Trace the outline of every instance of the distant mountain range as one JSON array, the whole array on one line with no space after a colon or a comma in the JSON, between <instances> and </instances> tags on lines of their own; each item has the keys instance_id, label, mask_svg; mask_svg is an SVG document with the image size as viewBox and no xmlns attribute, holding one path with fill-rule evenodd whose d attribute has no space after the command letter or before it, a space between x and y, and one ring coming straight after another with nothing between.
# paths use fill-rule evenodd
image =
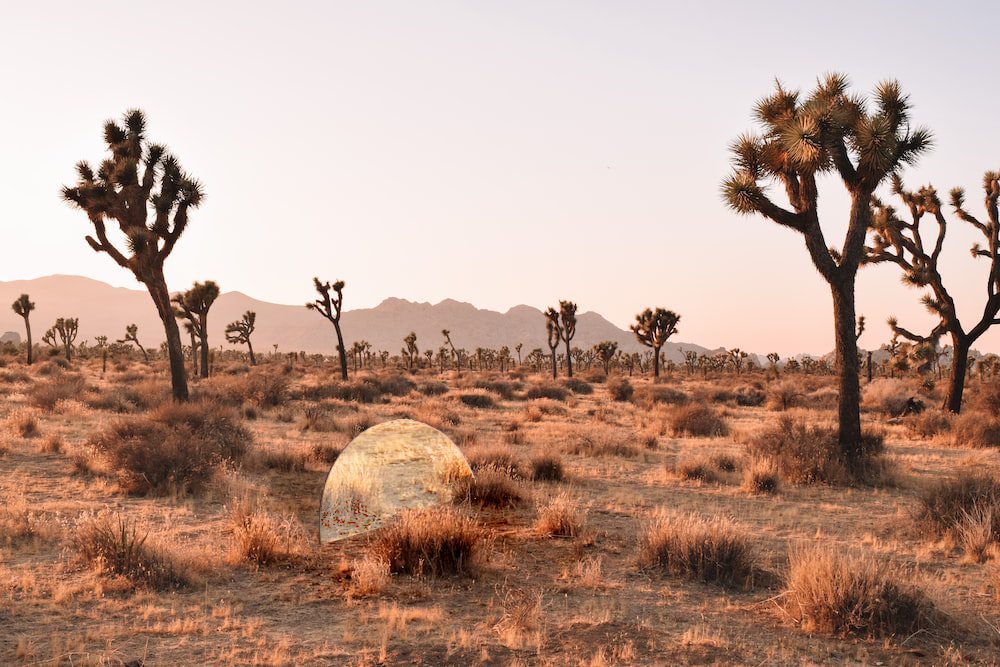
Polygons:
<instances>
[{"instance_id":1,"label":"distant mountain range","mask_svg":"<svg viewBox=\"0 0 1000 667\"><path fill-rule=\"evenodd\" d=\"M374 308L345 310L341 320L346 346L363 339L371 343L373 351L384 350L396 355L404 346L403 337L415 331L419 350L437 349L445 343L441 331L447 328L456 347L472 352L478 347L498 349L506 344L516 359L515 345L522 343L522 358L536 347L548 352L544 316L539 309L521 304L503 313L480 309L470 304L449 299L436 304L410 302L399 298L388 298ZM137 324L138 337L144 346L155 348L165 339L161 323L148 293L140 289L121 288L80 276L55 275L41 278L0 283L0 334L13 331L23 337L23 320L8 307L23 293L29 294L36 307L31 316L33 339L37 342L58 317L75 317L79 319L78 343L105 334L111 341L124 337L126 325ZM209 312L209 343L214 347L234 348L224 338L225 326L249 310L256 312L256 329L252 337L255 350L261 353L271 352L277 344L279 352L336 353L336 337L332 325L318 314L303 307L263 302L236 291L221 294ZM578 313L577 333L571 345L585 349L605 340L615 341L626 352L649 350L638 343L633 333L618 328L595 312ZM669 341L662 349L668 360L683 361L682 349L705 353L716 352L695 344Z\"/></svg>"}]
</instances>

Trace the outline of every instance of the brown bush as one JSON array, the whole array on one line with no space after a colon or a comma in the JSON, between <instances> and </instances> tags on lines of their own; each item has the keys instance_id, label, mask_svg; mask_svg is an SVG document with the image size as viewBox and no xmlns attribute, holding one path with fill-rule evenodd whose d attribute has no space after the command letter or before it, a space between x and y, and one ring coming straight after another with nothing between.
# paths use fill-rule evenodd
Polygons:
<instances>
[{"instance_id":1,"label":"brown bush","mask_svg":"<svg viewBox=\"0 0 1000 667\"><path fill-rule=\"evenodd\" d=\"M569 396L570 392L563 387L556 385L540 385L529 388L525 394L525 398L530 400L537 399L548 399L556 401L565 401Z\"/></svg>"},{"instance_id":2,"label":"brown bush","mask_svg":"<svg viewBox=\"0 0 1000 667\"><path fill-rule=\"evenodd\" d=\"M583 533L586 523L585 512L580 510L578 501L565 492L559 494L552 498L539 509L539 516L534 525L534 530L542 536L576 537Z\"/></svg>"},{"instance_id":3,"label":"brown bush","mask_svg":"<svg viewBox=\"0 0 1000 667\"><path fill-rule=\"evenodd\" d=\"M85 560L95 563L103 572L124 577L134 583L160 590L187 586L191 582L189 567L163 546L155 546L147 543L148 532L122 516L105 513L83 519L78 524L75 532L74 543L77 551Z\"/></svg>"},{"instance_id":4,"label":"brown bush","mask_svg":"<svg viewBox=\"0 0 1000 667\"><path fill-rule=\"evenodd\" d=\"M632 400L634 393L634 388L627 378L623 377L609 381L607 384L608 392L613 401L626 402Z\"/></svg>"},{"instance_id":5,"label":"brown bush","mask_svg":"<svg viewBox=\"0 0 1000 667\"><path fill-rule=\"evenodd\" d=\"M485 530L471 519L446 506L428 508L403 510L396 515L390 524L380 529L375 538L372 549L373 553L387 560L391 572L435 576L472 573L488 539Z\"/></svg>"},{"instance_id":6,"label":"brown bush","mask_svg":"<svg viewBox=\"0 0 1000 667\"><path fill-rule=\"evenodd\" d=\"M742 487L750 493L765 494L775 493L778 489L780 476L775 462L771 458L755 457L743 471Z\"/></svg>"},{"instance_id":7,"label":"brown bush","mask_svg":"<svg viewBox=\"0 0 1000 667\"><path fill-rule=\"evenodd\" d=\"M984 414L974 411L967 410L955 417L952 423L953 445L977 448L988 447L1000 447L1000 418L992 414Z\"/></svg>"},{"instance_id":8,"label":"brown bush","mask_svg":"<svg viewBox=\"0 0 1000 667\"><path fill-rule=\"evenodd\" d=\"M496 405L493 399L489 394L483 393L464 393L458 394L457 398L464 404L470 407L483 409L486 408L492 408Z\"/></svg>"},{"instance_id":9,"label":"brown bush","mask_svg":"<svg viewBox=\"0 0 1000 667\"><path fill-rule=\"evenodd\" d=\"M134 417L117 421L87 439L87 446L93 448L116 472L120 485L126 492L142 495L200 491L218 465L225 462L238 462L243 459L252 440L251 436L228 410L212 403L167 403L147 417Z\"/></svg>"},{"instance_id":10,"label":"brown bush","mask_svg":"<svg viewBox=\"0 0 1000 667\"><path fill-rule=\"evenodd\" d=\"M729 431L728 424L715 408L703 403L693 403L675 408L670 417L670 425L674 434L679 435L686 434L698 437L714 437L727 435Z\"/></svg>"},{"instance_id":11,"label":"brown bush","mask_svg":"<svg viewBox=\"0 0 1000 667\"><path fill-rule=\"evenodd\" d=\"M483 507L511 508L521 505L525 499L524 494L519 486L505 470L492 466L482 468L473 476L462 477L453 487L454 499L456 503L464 502Z\"/></svg>"},{"instance_id":12,"label":"brown bush","mask_svg":"<svg viewBox=\"0 0 1000 667\"><path fill-rule=\"evenodd\" d=\"M563 386L564 386L575 394L586 395L592 394L594 390L590 383L580 378L568 378L563 381Z\"/></svg>"},{"instance_id":13,"label":"brown bush","mask_svg":"<svg viewBox=\"0 0 1000 667\"><path fill-rule=\"evenodd\" d=\"M531 460L532 473L532 479L536 481L562 481L565 475L560 457L553 455L543 455Z\"/></svg>"},{"instance_id":14,"label":"brown bush","mask_svg":"<svg viewBox=\"0 0 1000 667\"><path fill-rule=\"evenodd\" d=\"M648 406L655 404L684 405L689 401L689 396L682 391L668 386L653 385L649 385L635 389L635 402Z\"/></svg>"},{"instance_id":15,"label":"brown bush","mask_svg":"<svg viewBox=\"0 0 1000 667\"><path fill-rule=\"evenodd\" d=\"M291 515L277 516L254 504L247 498L241 498L234 501L230 509L230 523L232 534L228 559L232 563L249 563L255 566L268 565L289 559L302 552L305 541L303 528L297 519Z\"/></svg>"},{"instance_id":16,"label":"brown bush","mask_svg":"<svg viewBox=\"0 0 1000 667\"><path fill-rule=\"evenodd\" d=\"M934 607L923 593L912 587L900 585L898 569L879 563L869 556L842 556L828 548L812 547L792 551L784 607L787 613L798 620L805 630L866 637L904 637L933 624Z\"/></svg>"},{"instance_id":17,"label":"brown bush","mask_svg":"<svg viewBox=\"0 0 1000 667\"><path fill-rule=\"evenodd\" d=\"M438 396L447 393L449 389L446 383L440 382L427 382L420 386L419 390L422 395L429 396Z\"/></svg>"},{"instance_id":18,"label":"brown bush","mask_svg":"<svg viewBox=\"0 0 1000 667\"><path fill-rule=\"evenodd\" d=\"M931 438L943 433L950 433L952 426L953 414L944 410L931 408L925 410L919 414L909 415L903 418L903 424L905 424L912 435L923 438Z\"/></svg>"},{"instance_id":19,"label":"brown bush","mask_svg":"<svg viewBox=\"0 0 1000 667\"><path fill-rule=\"evenodd\" d=\"M77 399L83 396L87 388L87 384L83 376L76 374L62 373L59 377L34 384L28 392L28 402L32 406L51 411L60 400Z\"/></svg>"},{"instance_id":20,"label":"brown bush","mask_svg":"<svg viewBox=\"0 0 1000 667\"><path fill-rule=\"evenodd\" d=\"M991 476L965 473L932 485L923 490L919 495L915 518L918 524L923 526L933 537L941 537L947 535L960 538L959 532L962 525L968 521L968 517L989 513L994 517L992 529L996 540L1000 541L1000 482Z\"/></svg>"},{"instance_id":21,"label":"brown bush","mask_svg":"<svg viewBox=\"0 0 1000 667\"><path fill-rule=\"evenodd\" d=\"M622 440L611 433L597 430L579 435L571 442L564 445L563 450L566 454L596 457L602 457L617 456L625 458L634 458L639 456L639 449Z\"/></svg>"},{"instance_id":22,"label":"brown bush","mask_svg":"<svg viewBox=\"0 0 1000 667\"><path fill-rule=\"evenodd\" d=\"M505 472L511 478L523 478L527 477L523 469L521 461L508 446L497 444L493 445L481 445L470 448L465 453L466 459L474 472L485 468L491 468Z\"/></svg>"},{"instance_id":23,"label":"brown bush","mask_svg":"<svg viewBox=\"0 0 1000 667\"><path fill-rule=\"evenodd\" d=\"M752 588L756 576L760 573L748 537L729 520L719 517L708 519L674 513L662 513L647 525L639 537L639 561L640 565L698 581L742 588Z\"/></svg>"}]
</instances>

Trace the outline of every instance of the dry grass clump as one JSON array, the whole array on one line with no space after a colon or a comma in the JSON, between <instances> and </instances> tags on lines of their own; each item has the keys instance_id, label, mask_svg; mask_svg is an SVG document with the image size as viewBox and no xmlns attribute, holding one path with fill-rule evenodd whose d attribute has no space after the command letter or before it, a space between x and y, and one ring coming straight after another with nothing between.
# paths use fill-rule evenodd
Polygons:
<instances>
[{"instance_id":1,"label":"dry grass clump","mask_svg":"<svg viewBox=\"0 0 1000 667\"><path fill-rule=\"evenodd\" d=\"M289 515L278 516L253 503L246 496L233 501L230 510L230 524L232 533L228 555L229 563L248 563L254 566L269 565L292 558L303 551L305 540L303 528L296 517Z\"/></svg>"},{"instance_id":2,"label":"dry grass clump","mask_svg":"<svg viewBox=\"0 0 1000 667\"><path fill-rule=\"evenodd\" d=\"M546 536L573 537L581 535L585 529L586 519L586 512L579 509L579 501L563 491L553 497L539 509L539 516L534 525L534 529L538 534Z\"/></svg>"},{"instance_id":3,"label":"dry grass clump","mask_svg":"<svg viewBox=\"0 0 1000 667\"><path fill-rule=\"evenodd\" d=\"M946 410L935 408L929 408L918 414L914 414L904 417L902 422L912 435L923 438L931 438L951 431L954 415Z\"/></svg>"},{"instance_id":4,"label":"dry grass clump","mask_svg":"<svg viewBox=\"0 0 1000 667\"><path fill-rule=\"evenodd\" d=\"M956 446L977 448L988 447L1000 447L1000 419L995 413L989 414L966 410L955 418L952 423L953 444Z\"/></svg>"},{"instance_id":5,"label":"dry grass clump","mask_svg":"<svg viewBox=\"0 0 1000 667\"><path fill-rule=\"evenodd\" d=\"M508 446L501 444L481 445L470 448L464 453L469 464L473 471L478 471L485 468L493 468L504 472L513 479L527 477L523 469L522 464L518 457Z\"/></svg>"},{"instance_id":6,"label":"dry grass clump","mask_svg":"<svg viewBox=\"0 0 1000 667\"><path fill-rule=\"evenodd\" d=\"M777 465L773 459L768 457L754 457L744 469L742 480L742 488L748 492L758 494L770 494L778 491L780 476Z\"/></svg>"},{"instance_id":7,"label":"dry grass clump","mask_svg":"<svg viewBox=\"0 0 1000 667\"><path fill-rule=\"evenodd\" d=\"M103 513L81 519L77 525L74 538L74 544L78 553L86 560L95 563L103 573L121 576L134 583L160 590L183 587L191 583L188 564L183 562L163 545L147 544L148 531L143 530L135 523L120 515Z\"/></svg>"},{"instance_id":8,"label":"dry grass clump","mask_svg":"<svg viewBox=\"0 0 1000 667\"><path fill-rule=\"evenodd\" d=\"M240 405L246 402L259 407L276 407L282 405L288 400L290 380L286 374L270 369L260 369L248 370L243 374L234 374L233 370L244 370L244 366L230 369L230 375L217 374L198 387L198 395L213 398L231 405Z\"/></svg>"},{"instance_id":9,"label":"dry grass clump","mask_svg":"<svg viewBox=\"0 0 1000 667\"><path fill-rule=\"evenodd\" d=\"M621 377L608 382L607 387L609 395L614 401L623 402L631 401L634 394L634 388L627 378Z\"/></svg>"},{"instance_id":10,"label":"dry grass clump","mask_svg":"<svg viewBox=\"0 0 1000 667\"><path fill-rule=\"evenodd\" d=\"M729 431L727 422L715 408L705 403L693 403L686 405L682 405L675 408L670 416L669 420L672 431L676 435L686 434L697 437L714 437L727 435Z\"/></svg>"},{"instance_id":11,"label":"dry grass clump","mask_svg":"<svg viewBox=\"0 0 1000 667\"><path fill-rule=\"evenodd\" d=\"M693 580L741 588L752 588L756 576L760 573L748 537L731 521L722 517L704 518L670 512L660 512L639 535L639 565Z\"/></svg>"},{"instance_id":12,"label":"dry grass clump","mask_svg":"<svg viewBox=\"0 0 1000 667\"><path fill-rule=\"evenodd\" d=\"M141 412L160 405L171 399L168 383L146 377L124 383L120 382L102 391L88 391L84 397L86 404L91 408L124 414Z\"/></svg>"},{"instance_id":13,"label":"dry grass clump","mask_svg":"<svg viewBox=\"0 0 1000 667\"><path fill-rule=\"evenodd\" d=\"M862 459L856 471L849 470L841 460L837 432L833 427L809 424L782 414L775 423L751 436L746 446L751 458L766 459L774 463L783 480L796 484L829 483L834 484L855 481L887 481L889 473L881 456L884 445L884 435L873 431L863 432L861 445Z\"/></svg>"},{"instance_id":14,"label":"dry grass clump","mask_svg":"<svg viewBox=\"0 0 1000 667\"><path fill-rule=\"evenodd\" d=\"M424 576L440 576L456 574L468 574L474 572L477 561L487 545L487 534L484 528L468 517L447 506L403 510L396 515L390 524L378 530L372 548L372 554L387 560L390 572Z\"/></svg>"},{"instance_id":15,"label":"dry grass clump","mask_svg":"<svg viewBox=\"0 0 1000 667\"><path fill-rule=\"evenodd\" d=\"M31 511L24 495L16 492L6 492L0 496L0 545L11 545L32 538L38 534L41 526L38 515Z\"/></svg>"},{"instance_id":16,"label":"dry grass clump","mask_svg":"<svg viewBox=\"0 0 1000 667\"><path fill-rule=\"evenodd\" d=\"M714 392L711 397L712 402L719 403L733 404L746 407L758 407L764 404L767 398L767 395L760 386L752 385L744 385L733 390L725 389L721 389Z\"/></svg>"},{"instance_id":17,"label":"dry grass clump","mask_svg":"<svg viewBox=\"0 0 1000 667\"><path fill-rule=\"evenodd\" d=\"M462 393L457 395L458 400L467 406L480 409L491 408L496 406L494 399L488 393Z\"/></svg>"},{"instance_id":18,"label":"dry grass clump","mask_svg":"<svg viewBox=\"0 0 1000 667\"><path fill-rule=\"evenodd\" d=\"M928 487L920 493L915 514L916 521L935 537L949 536L959 541L974 560L981 560L986 557L990 545L1000 543L1000 481L988 475L964 473Z\"/></svg>"},{"instance_id":19,"label":"dry grass clump","mask_svg":"<svg viewBox=\"0 0 1000 667\"><path fill-rule=\"evenodd\" d=\"M418 391L425 396L441 396L449 391L448 385L443 382L435 381L431 381L423 384L419 387Z\"/></svg>"},{"instance_id":20,"label":"dry grass clump","mask_svg":"<svg viewBox=\"0 0 1000 667\"><path fill-rule=\"evenodd\" d=\"M384 402L384 395L395 396L404 396L416 388L416 384L402 376L391 376L386 378L366 377L358 381L327 383L303 388L303 398L312 401L333 398L345 401L366 404Z\"/></svg>"},{"instance_id":21,"label":"dry grass clump","mask_svg":"<svg viewBox=\"0 0 1000 667\"><path fill-rule=\"evenodd\" d=\"M121 419L89 437L86 445L98 453L115 472L122 489L128 493L161 495L173 492L199 492L218 465L226 462L237 463L243 459L252 441L251 435L230 411L215 403L166 403L148 416Z\"/></svg>"},{"instance_id":22,"label":"dry grass clump","mask_svg":"<svg viewBox=\"0 0 1000 667\"><path fill-rule=\"evenodd\" d=\"M71 399L78 399L83 396L87 388L87 383L82 375L76 374L62 373L58 377L34 384L27 393L29 405L49 411L53 410L59 401Z\"/></svg>"},{"instance_id":23,"label":"dry grass clump","mask_svg":"<svg viewBox=\"0 0 1000 667\"><path fill-rule=\"evenodd\" d=\"M805 398L808 391L804 384L800 380L794 379L785 379L771 385L768 392L767 407L773 410L783 411L803 404Z\"/></svg>"},{"instance_id":24,"label":"dry grass clump","mask_svg":"<svg viewBox=\"0 0 1000 667\"><path fill-rule=\"evenodd\" d=\"M934 606L922 592L915 588L899 584L899 570L878 562L872 556L843 556L827 547L814 546L791 551L784 610L799 622L804 630L867 637L904 637L934 624Z\"/></svg>"},{"instance_id":25,"label":"dry grass clump","mask_svg":"<svg viewBox=\"0 0 1000 667\"><path fill-rule=\"evenodd\" d=\"M514 383L498 380L480 379L475 382L473 386L490 392L496 394L505 400L511 400L515 398L515 394L518 388Z\"/></svg>"},{"instance_id":26,"label":"dry grass clump","mask_svg":"<svg viewBox=\"0 0 1000 667\"><path fill-rule=\"evenodd\" d=\"M545 454L532 459L531 463L532 479L536 481L563 481L565 474L561 460L557 455Z\"/></svg>"},{"instance_id":27,"label":"dry grass clump","mask_svg":"<svg viewBox=\"0 0 1000 667\"><path fill-rule=\"evenodd\" d=\"M649 407L655 404L682 405L686 404L689 400L689 396L682 391L671 387L658 385L649 385L635 389L635 401L640 404Z\"/></svg>"},{"instance_id":28,"label":"dry grass clump","mask_svg":"<svg viewBox=\"0 0 1000 667\"><path fill-rule=\"evenodd\" d=\"M676 475L685 480L698 481L709 483L717 480L717 474L716 470L706 456L698 456L692 458L686 459L678 463L674 466L673 471Z\"/></svg>"},{"instance_id":29,"label":"dry grass clump","mask_svg":"<svg viewBox=\"0 0 1000 667\"><path fill-rule=\"evenodd\" d=\"M453 489L455 503L464 502L482 507L511 508L521 505L526 498L521 488L504 469L489 465L478 470L474 476L465 476L458 480Z\"/></svg>"},{"instance_id":30,"label":"dry grass clump","mask_svg":"<svg viewBox=\"0 0 1000 667\"><path fill-rule=\"evenodd\" d=\"M548 399L554 401L565 401L569 397L570 393L567 389L561 386L552 384L531 386L525 393L525 398L529 400L540 399Z\"/></svg>"},{"instance_id":31,"label":"dry grass clump","mask_svg":"<svg viewBox=\"0 0 1000 667\"><path fill-rule=\"evenodd\" d=\"M381 593L391 582L390 564L387 558L380 554L370 553L351 564L351 594L362 597Z\"/></svg>"},{"instance_id":32,"label":"dry grass clump","mask_svg":"<svg viewBox=\"0 0 1000 667\"><path fill-rule=\"evenodd\" d=\"M336 461L344 447L328 443L314 443L310 449L310 454L313 459L320 463L331 465Z\"/></svg>"},{"instance_id":33,"label":"dry grass clump","mask_svg":"<svg viewBox=\"0 0 1000 667\"><path fill-rule=\"evenodd\" d=\"M575 394L586 395L592 394L594 390L590 383L582 379L571 377L563 380L563 385L568 389Z\"/></svg>"},{"instance_id":34,"label":"dry grass clump","mask_svg":"<svg viewBox=\"0 0 1000 667\"><path fill-rule=\"evenodd\" d=\"M889 378L877 378L862 388L862 406L870 410L876 411L891 416L899 416L905 411L910 400L915 398L915 394L904 380Z\"/></svg>"},{"instance_id":35,"label":"dry grass clump","mask_svg":"<svg viewBox=\"0 0 1000 667\"><path fill-rule=\"evenodd\" d=\"M563 446L563 451L568 454L596 457L607 457L616 456L626 458L635 458L639 456L640 450L609 431L603 430L594 430L579 435L572 441Z\"/></svg>"},{"instance_id":36,"label":"dry grass clump","mask_svg":"<svg viewBox=\"0 0 1000 667\"><path fill-rule=\"evenodd\" d=\"M7 422L11 431L23 438L37 437L40 433L38 417L38 411L30 409L16 409L8 415Z\"/></svg>"}]
</instances>

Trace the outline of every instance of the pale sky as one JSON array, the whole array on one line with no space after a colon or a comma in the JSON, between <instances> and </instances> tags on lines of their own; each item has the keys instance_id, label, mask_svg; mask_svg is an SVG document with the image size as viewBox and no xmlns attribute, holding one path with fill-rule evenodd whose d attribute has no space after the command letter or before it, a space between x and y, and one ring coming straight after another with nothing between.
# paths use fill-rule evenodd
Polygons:
<instances>
[{"instance_id":1,"label":"pale sky","mask_svg":"<svg viewBox=\"0 0 1000 667\"><path fill-rule=\"evenodd\" d=\"M345 309L373 307L389 296L435 303L449 297L501 312L521 303L543 308L567 298L625 328L643 308L661 306L682 314L677 340L782 355L826 353L834 347L829 289L811 266L801 237L760 217L739 217L723 206L718 187L730 170L728 145L753 126L753 103L773 89L775 78L806 93L826 71L845 72L857 93L869 95L879 80L897 78L912 102L912 120L933 130L936 147L903 175L908 185L965 186L971 211L982 215L981 174L1000 168L1000 130L995 45L1000 8L993 2L755 2L514 1L494 2L135 2L124 2L4 2L0 27L3 103L0 107L0 219L4 228L0 280L28 279L58 273L83 275L119 286L141 288L132 275L86 245L89 221L59 199L59 186L76 183L75 162L103 160L102 123L136 106L147 113L149 140L166 144L189 173L202 181L207 196L165 266L172 291L209 279L267 302L303 304L313 298L312 277L346 280ZM874 349L889 339L888 315L913 329L930 329L917 291L902 287L894 267L864 268L858 281L858 309L869 321L861 346ZM968 255L974 236L956 219L947 241L946 278L968 329L984 307L987 266ZM831 179L821 192L821 214L830 244L841 245L847 217L841 186ZM1000 329L975 345L982 351L1000 352Z\"/></svg>"}]
</instances>

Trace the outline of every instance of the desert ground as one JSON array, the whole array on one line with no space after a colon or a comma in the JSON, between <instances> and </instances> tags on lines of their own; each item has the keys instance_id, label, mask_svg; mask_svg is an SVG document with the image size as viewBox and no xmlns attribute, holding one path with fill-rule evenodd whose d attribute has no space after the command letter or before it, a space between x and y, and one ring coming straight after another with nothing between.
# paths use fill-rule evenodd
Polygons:
<instances>
[{"instance_id":1,"label":"desert ground","mask_svg":"<svg viewBox=\"0 0 1000 667\"><path fill-rule=\"evenodd\" d=\"M572 381L524 367L508 372L380 367L359 370L344 384L334 360L271 357L254 367L234 358L218 360L209 379L192 381L193 403L184 409L171 405L166 362L92 358L68 363L56 356L26 366L21 358L5 356L0 373L0 664L8 665L853 665L994 665L1000 652L1000 503L996 380L969 378L967 410L958 418L940 413L940 390L917 378L877 378L862 389L864 426L884 438L884 449L862 476L849 474L824 457L837 408L834 377L767 372L689 374L676 368L659 378L579 368ZM407 514L390 528L323 545L318 540L319 501L330 465L353 437L370 426L398 417L422 421L450 436L476 471L476 481L455 482L455 501L432 512ZM419 551L419 542L456 526L461 529L449 552ZM897 416L912 395L932 406L921 415ZM966 503L954 489L987 489ZM399 535L422 525L406 544Z\"/></svg>"}]
</instances>

